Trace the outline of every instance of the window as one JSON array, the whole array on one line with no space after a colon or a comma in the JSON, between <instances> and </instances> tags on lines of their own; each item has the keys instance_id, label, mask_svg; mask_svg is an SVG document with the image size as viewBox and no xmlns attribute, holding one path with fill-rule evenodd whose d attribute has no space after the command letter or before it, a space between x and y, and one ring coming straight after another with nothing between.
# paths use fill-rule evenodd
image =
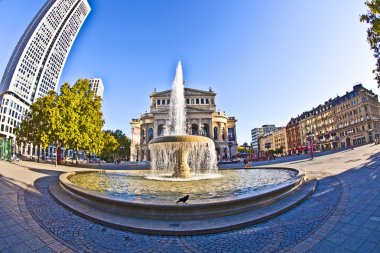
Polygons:
<instances>
[{"instance_id":1,"label":"window","mask_svg":"<svg viewBox=\"0 0 380 253\"><path fill-rule=\"evenodd\" d=\"M218 132L218 127L214 127L214 140L218 140L218 136L219 130Z\"/></svg>"},{"instance_id":2,"label":"window","mask_svg":"<svg viewBox=\"0 0 380 253\"><path fill-rule=\"evenodd\" d=\"M157 105L160 105L161 100L157 100Z\"/></svg>"},{"instance_id":3,"label":"window","mask_svg":"<svg viewBox=\"0 0 380 253\"><path fill-rule=\"evenodd\" d=\"M209 104L209 99L207 97L206 102L206 104Z\"/></svg>"},{"instance_id":4,"label":"window","mask_svg":"<svg viewBox=\"0 0 380 253\"><path fill-rule=\"evenodd\" d=\"M199 104L199 99L197 97L196 102L196 104Z\"/></svg>"},{"instance_id":5,"label":"window","mask_svg":"<svg viewBox=\"0 0 380 253\"><path fill-rule=\"evenodd\" d=\"M204 99L202 97L201 102L201 104L204 104Z\"/></svg>"}]
</instances>

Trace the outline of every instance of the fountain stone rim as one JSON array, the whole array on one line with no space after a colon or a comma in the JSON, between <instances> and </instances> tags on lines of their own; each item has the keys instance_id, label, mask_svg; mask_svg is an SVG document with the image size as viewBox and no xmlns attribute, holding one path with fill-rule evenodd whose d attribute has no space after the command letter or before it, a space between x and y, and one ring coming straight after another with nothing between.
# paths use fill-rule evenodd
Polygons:
<instances>
[{"instance_id":1,"label":"fountain stone rim","mask_svg":"<svg viewBox=\"0 0 380 253\"><path fill-rule=\"evenodd\" d=\"M208 137L196 135L191 135L185 134L183 135L174 135L160 136L153 139L149 142L149 145L153 144L164 143L168 143L173 142L178 143L176 142L190 143L188 142L195 143L209 143L214 141Z\"/></svg>"}]
</instances>

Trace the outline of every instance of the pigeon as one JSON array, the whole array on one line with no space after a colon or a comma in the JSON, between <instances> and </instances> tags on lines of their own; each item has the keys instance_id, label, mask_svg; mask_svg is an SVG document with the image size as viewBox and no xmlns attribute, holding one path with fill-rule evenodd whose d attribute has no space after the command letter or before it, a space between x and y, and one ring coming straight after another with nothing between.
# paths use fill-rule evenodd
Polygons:
<instances>
[{"instance_id":1,"label":"pigeon","mask_svg":"<svg viewBox=\"0 0 380 253\"><path fill-rule=\"evenodd\" d=\"M185 202L189 199L189 195L187 195L181 198L179 198L179 199L176 203L178 204L180 202L187 203Z\"/></svg>"}]
</instances>

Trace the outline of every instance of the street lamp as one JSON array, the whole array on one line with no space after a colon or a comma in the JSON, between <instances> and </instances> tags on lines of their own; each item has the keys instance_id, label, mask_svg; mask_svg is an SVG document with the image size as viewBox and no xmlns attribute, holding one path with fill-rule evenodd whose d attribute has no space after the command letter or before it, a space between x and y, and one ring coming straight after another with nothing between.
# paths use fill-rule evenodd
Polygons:
<instances>
[{"instance_id":1,"label":"street lamp","mask_svg":"<svg viewBox=\"0 0 380 253\"><path fill-rule=\"evenodd\" d=\"M136 149L137 157L136 158L136 162L140 161L139 160L139 149L137 144L135 145Z\"/></svg>"},{"instance_id":2,"label":"street lamp","mask_svg":"<svg viewBox=\"0 0 380 253\"><path fill-rule=\"evenodd\" d=\"M233 145L233 142L228 142L228 144L230 156L231 162L232 160L232 156L231 149Z\"/></svg>"},{"instance_id":3,"label":"street lamp","mask_svg":"<svg viewBox=\"0 0 380 253\"><path fill-rule=\"evenodd\" d=\"M121 156L123 160L124 158L124 147L122 144L120 147L121 152Z\"/></svg>"},{"instance_id":4,"label":"street lamp","mask_svg":"<svg viewBox=\"0 0 380 253\"><path fill-rule=\"evenodd\" d=\"M309 143L309 147L310 157L311 161L313 158L313 135L310 131L306 134L307 138L307 139Z\"/></svg>"},{"instance_id":5,"label":"street lamp","mask_svg":"<svg viewBox=\"0 0 380 253\"><path fill-rule=\"evenodd\" d=\"M269 162L269 150L271 147L271 142L267 141L265 144L265 148L267 149L267 154L268 160Z\"/></svg>"},{"instance_id":6,"label":"street lamp","mask_svg":"<svg viewBox=\"0 0 380 253\"><path fill-rule=\"evenodd\" d=\"M243 145L245 149L245 152L248 145L248 143L246 142L244 142Z\"/></svg>"}]
</instances>

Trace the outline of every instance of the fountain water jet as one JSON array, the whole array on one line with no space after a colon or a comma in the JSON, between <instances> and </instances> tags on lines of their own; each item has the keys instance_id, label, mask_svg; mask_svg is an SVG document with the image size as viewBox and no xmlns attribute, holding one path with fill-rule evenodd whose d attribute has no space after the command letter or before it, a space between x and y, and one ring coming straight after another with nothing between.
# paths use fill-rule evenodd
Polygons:
<instances>
[{"instance_id":1,"label":"fountain water jet","mask_svg":"<svg viewBox=\"0 0 380 253\"><path fill-rule=\"evenodd\" d=\"M186 109L184 91L184 82L181 62L179 62L176 70L176 74L173 82L171 96L170 100L169 119L164 135L153 139L149 144L152 159L151 163L152 169L152 173L157 175L170 173L172 178L190 178L194 175L205 174L215 174L217 171L217 162L214 143L211 139L201 136L186 135Z\"/></svg>"}]
</instances>

